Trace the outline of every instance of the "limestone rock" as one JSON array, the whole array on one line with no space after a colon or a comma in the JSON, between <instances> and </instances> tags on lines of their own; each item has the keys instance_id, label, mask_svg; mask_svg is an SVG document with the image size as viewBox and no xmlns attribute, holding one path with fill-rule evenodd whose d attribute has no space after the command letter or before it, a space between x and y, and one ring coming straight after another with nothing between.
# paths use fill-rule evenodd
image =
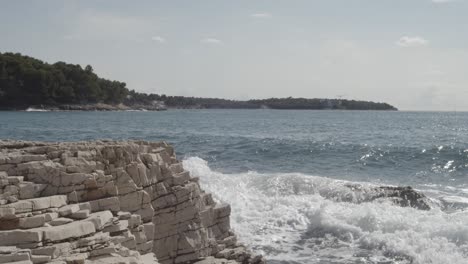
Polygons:
<instances>
[{"instance_id":1,"label":"limestone rock","mask_svg":"<svg viewBox=\"0 0 468 264\"><path fill-rule=\"evenodd\" d=\"M107 141L60 143L50 143L0 140L0 262L69 264L74 263L171 263L198 263L202 264L239 263L259 264L265 263L262 257L255 257L244 247L238 244L236 236L230 231L229 217L231 210L229 205L215 203L212 197L201 189L198 180L191 177L176 158L174 149L164 142L128 141Z\"/></svg>"},{"instance_id":2,"label":"limestone rock","mask_svg":"<svg viewBox=\"0 0 468 264\"><path fill-rule=\"evenodd\" d=\"M81 221L77 222L74 222L67 224L48 228L44 229L44 240L53 242L56 241L63 241L72 238L77 238L85 236L96 232L95 226L91 223L86 221Z\"/></svg>"}]
</instances>

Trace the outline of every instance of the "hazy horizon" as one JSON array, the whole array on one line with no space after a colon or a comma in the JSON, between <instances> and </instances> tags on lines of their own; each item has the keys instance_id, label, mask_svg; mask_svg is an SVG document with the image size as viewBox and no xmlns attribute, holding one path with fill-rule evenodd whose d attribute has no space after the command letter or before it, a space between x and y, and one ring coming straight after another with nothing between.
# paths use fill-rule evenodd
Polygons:
<instances>
[{"instance_id":1,"label":"hazy horizon","mask_svg":"<svg viewBox=\"0 0 468 264\"><path fill-rule=\"evenodd\" d=\"M198 97L214 97L239 100L276 97L337 98L384 102L403 110L448 111L468 111L468 74L468 35L462 33L468 26L468 0L383 0L341 1L337 0L319 1L218 1L212 0L192 2L162 1L140 1L136 3L125 1L70 1L47 0L43 1L4 1L0 10L0 33L3 37L0 52L17 52L52 63L59 61L83 65L91 64L98 75L128 83L127 87L141 92Z\"/></svg>"}]
</instances>

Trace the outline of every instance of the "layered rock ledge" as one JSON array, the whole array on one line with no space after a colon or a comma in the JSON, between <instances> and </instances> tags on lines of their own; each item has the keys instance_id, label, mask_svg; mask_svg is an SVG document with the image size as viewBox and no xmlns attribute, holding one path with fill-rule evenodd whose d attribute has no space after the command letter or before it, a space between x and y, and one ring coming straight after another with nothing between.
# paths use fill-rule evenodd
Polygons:
<instances>
[{"instance_id":1,"label":"layered rock ledge","mask_svg":"<svg viewBox=\"0 0 468 264\"><path fill-rule=\"evenodd\" d=\"M191 177L176 158L173 148L164 142L128 141L106 141L62 143L27 142L19 141L0 141L0 263L144 263L199 263L203 264L220 263L264 263L262 256L254 256L242 245L238 243L235 235L230 229L230 205L216 203L210 194L201 189L197 178Z\"/></svg>"}]
</instances>

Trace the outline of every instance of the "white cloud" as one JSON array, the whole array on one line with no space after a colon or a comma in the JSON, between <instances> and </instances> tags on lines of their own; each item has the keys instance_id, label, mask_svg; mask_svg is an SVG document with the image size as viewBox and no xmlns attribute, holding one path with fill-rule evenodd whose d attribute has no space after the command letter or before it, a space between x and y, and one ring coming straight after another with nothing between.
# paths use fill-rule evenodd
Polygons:
<instances>
[{"instance_id":1,"label":"white cloud","mask_svg":"<svg viewBox=\"0 0 468 264\"><path fill-rule=\"evenodd\" d=\"M123 40L134 41L140 39L146 39L153 33L158 24L157 18L150 18L134 16L129 16L115 13L103 12L91 9L86 10L77 14L76 19L70 20L67 34L63 38L67 40L73 39L92 40L109 40L107 41Z\"/></svg>"},{"instance_id":2,"label":"white cloud","mask_svg":"<svg viewBox=\"0 0 468 264\"><path fill-rule=\"evenodd\" d=\"M433 3L440 4L452 2L457 1L455 0L431 0Z\"/></svg>"},{"instance_id":3,"label":"white cloud","mask_svg":"<svg viewBox=\"0 0 468 264\"><path fill-rule=\"evenodd\" d=\"M214 38L203 38L205 39L201 39L200 42L208 44L221 44L222 42L221 40Z\"/></svg>"},{"instance_id":4,"label":"white cloud","mask_svg":"<svg viewBox=\"0 0 468 264\"><path fill-rule=\"evenodd\" d=\"M254 13L250 15L253 18L262 18L260 19L266 18L270 18L273 16L269 13Z\"/></svg>"},{"instance_id":5,"label":"white cloud","mask_svg":"<svg viewBox=\"0 0 468 264\"><path fill-rule=\"evenodd\" d=\"M429 41L421 37L417 36L412 37L408 36L402 36L395 44L401 47L418 47L425 46L429 44Z\"/></svg>"},{"instance_id":6,"label":"white cloud","mask_svg":"<svg viewBox=\"0 0 468 264\"><path fill-rule=\"evenodd\" d=\"M165 43L166 41L166 39L160 36L153 36L151 39L154 41L161 43Z\"/></svg>"}]
</instances>

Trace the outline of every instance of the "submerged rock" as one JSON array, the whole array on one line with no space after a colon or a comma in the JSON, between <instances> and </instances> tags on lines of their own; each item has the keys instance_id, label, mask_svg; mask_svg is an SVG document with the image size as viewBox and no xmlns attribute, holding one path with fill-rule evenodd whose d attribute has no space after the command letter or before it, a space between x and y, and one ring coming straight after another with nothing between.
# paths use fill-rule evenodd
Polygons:
<instances>
[{"instance_id":1,"label":"submerged rock","mask_svg":"<svg viewBox=\"0 0 468 264\"><path fill-rule=\"evenodd\" d=\"M429 204L425 195L416 191L411 186L403 187L382 186L377 188L377 194L374 199L381 198L392 198L393 203L403 207L411 207L416 208L422 210L430 210L431 208Z\"/></svg>"},{"instance_id":2,"label":"submerged rock","mask_svg":"<svg viewBox=\"0 0 468 264\"><path fill-rule=\"evenodd\" d=\"M421 210L430 210L431 208L428 198L423 194L414 190L411 186L402 187L394 186L364 187L360 185L353 185L350 184L346 185L349 188L356 194L353 198L359 203L364 202L370 202L375 201L381 199L385 199L389 200L395 204L399 206L406 207L412 207ZM357 199L354 197L358 197Z\"/></svg>"}]
</instances>

